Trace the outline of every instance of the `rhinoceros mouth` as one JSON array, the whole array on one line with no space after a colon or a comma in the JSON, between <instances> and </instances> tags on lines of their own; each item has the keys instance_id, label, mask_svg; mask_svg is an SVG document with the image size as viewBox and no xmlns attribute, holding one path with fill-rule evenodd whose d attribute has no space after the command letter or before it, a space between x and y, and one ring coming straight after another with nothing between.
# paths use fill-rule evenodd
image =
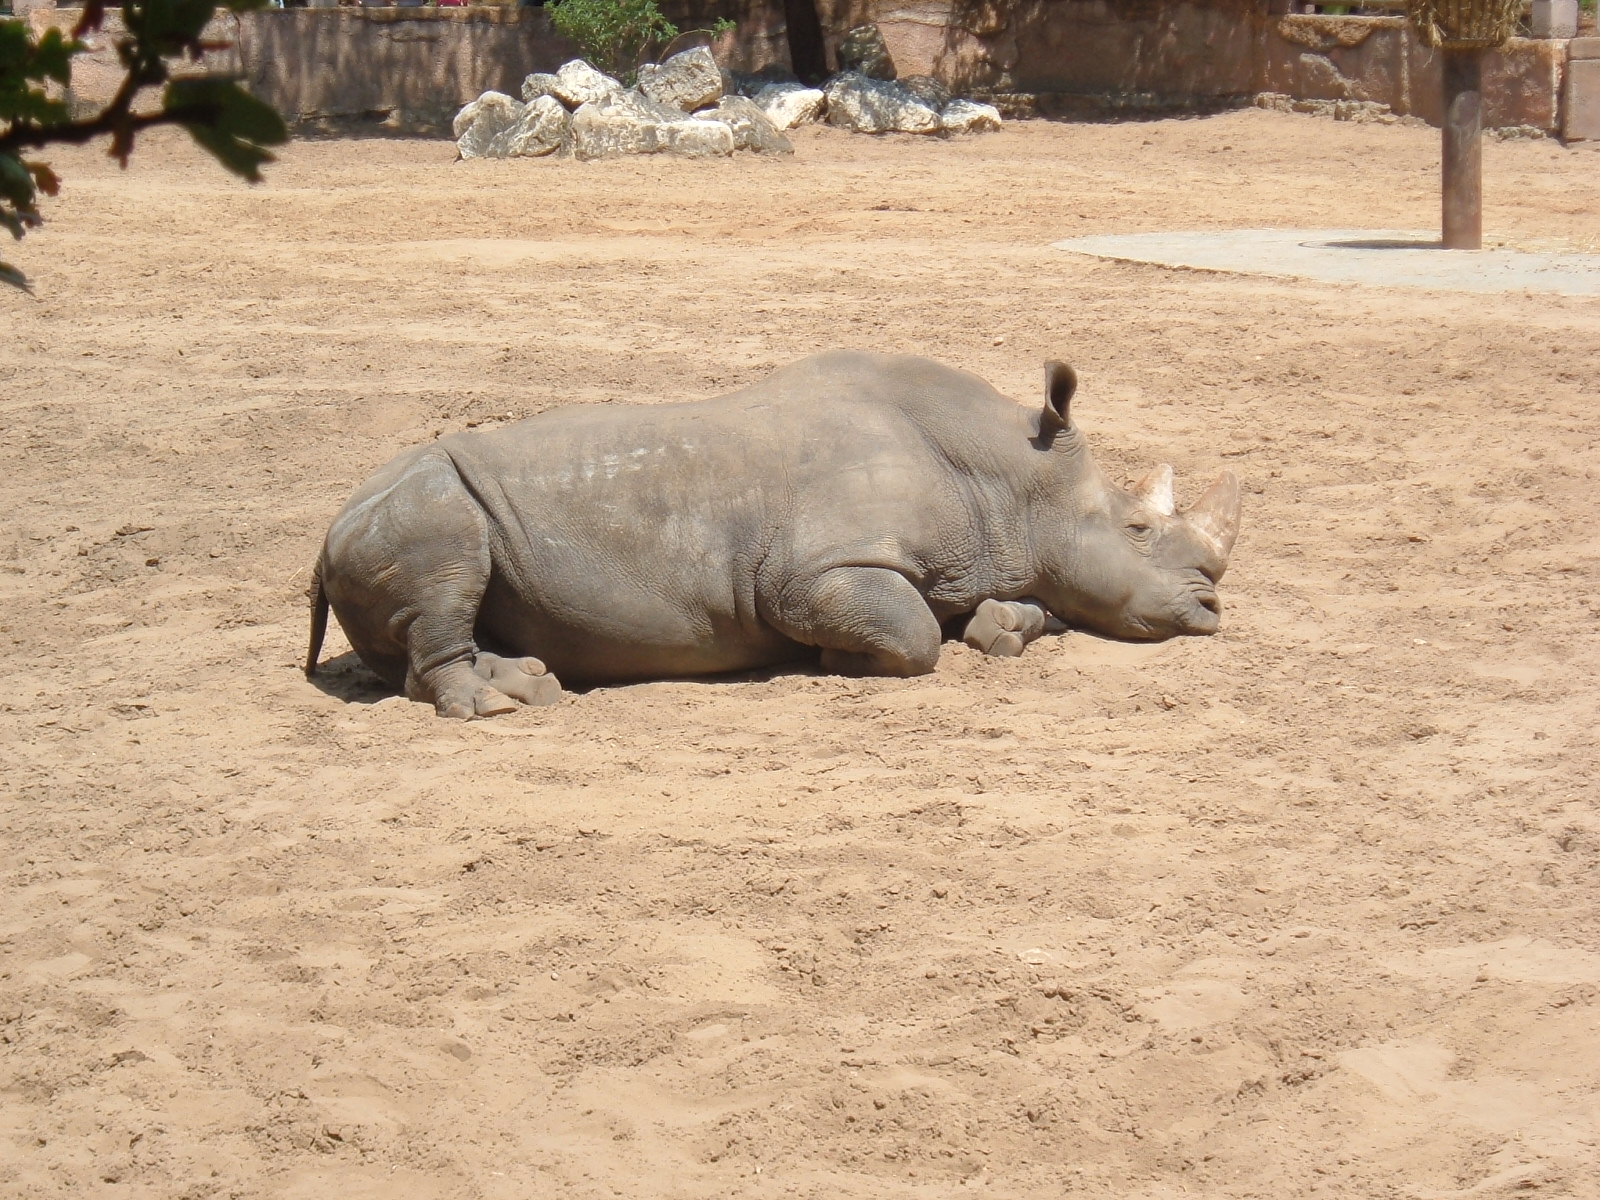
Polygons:
<instances>
[{"instance_id":1,"label":"rhinoceros mouth","mask_svg":"<svg viewBox=\"0 0 1600 1200\"><path fill-rule=\"evenodd\" d=\"M1188 602L1178 620L1180 632L1191 635L1207 635L1215 633L1220 627L1221 605L1218 595L1209 582L1202 583L1197 581L1187 587L1185 598Z\"/></svg>"}]
</instances>

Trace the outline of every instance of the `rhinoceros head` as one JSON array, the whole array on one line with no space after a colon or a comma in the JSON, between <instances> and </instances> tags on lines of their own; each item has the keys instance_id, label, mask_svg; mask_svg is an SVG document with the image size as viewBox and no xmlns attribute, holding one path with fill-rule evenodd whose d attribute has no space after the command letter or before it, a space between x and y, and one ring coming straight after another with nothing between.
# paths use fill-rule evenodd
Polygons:
<instances>
[{"instance_id":1,"label":"rhinoceros head","mask_svg":"<svg viewBox=\"0 0 1600 1200\"><path fill-rule=\"evenodd\" d=\"M1034 530L1042 576L1038 599L1069 625L1101 634L1133 640L1161 640L1183 634L1214 634L1220 626L1220 605L1215 586L1222 576L1239 529L1240 489L1234 474L1225 471L1191 506L1180 512L1175 508L1172 467L1163 464L1126 489L1109 480L1094 462L1083 437L1068 416L1077 377L1065 363L1047 365L1047 399L1040 419L1038 447L1050 455L1049 490L1056 492L1046 510L1066 511L1072 518Z\"/></svg>"}]
</instances>

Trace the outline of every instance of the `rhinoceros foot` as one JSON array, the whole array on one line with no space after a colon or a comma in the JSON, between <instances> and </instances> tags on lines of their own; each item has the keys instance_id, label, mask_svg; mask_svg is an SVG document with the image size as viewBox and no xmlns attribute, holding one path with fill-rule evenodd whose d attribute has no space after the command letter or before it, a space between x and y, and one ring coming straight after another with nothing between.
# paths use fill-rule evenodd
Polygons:
<instances>
[{"instance_id":1,"label":"rhinoceros foot","mask_svg":"<svg viewBox=\"0 0 1600 1200\"><path fill-rule=\"evenodd\" d=\"M562 695L561 685L554 675L550 674L542 661L532 657L509 658L481 651L474 659L474 672L486 678L503 693L527 706L544 706L556 703Z\"/></svg>"},{"instance_id":2,"label":"rhinoceros foot","mask_svg":"<svg viewBox=\"0 0 1600 1200\"><path fill-rule=\"evenodd\" d=\"M458 719L495 716L514 711L521 706L545 706L558 702L562 694L560 683L537 657L509 658L481 651L470 663L458 663L440 673L433 683L433 701L440 716Z\"/></svg>"},{"instance_id":3,"label":"rhinoceros foot","mask_svg":"<svg viewBox=\"0 0 1600 1200\"><path fill-rule=\"evenodd\" d=\"M966 644L987 655L999 657L1016 657L1022 654L1027 645L1045 633L1050 620L1047 611L1035 601L1007 601L986 599L978 607L965 627L962 638Z\"/></svg>"}]
</instances>

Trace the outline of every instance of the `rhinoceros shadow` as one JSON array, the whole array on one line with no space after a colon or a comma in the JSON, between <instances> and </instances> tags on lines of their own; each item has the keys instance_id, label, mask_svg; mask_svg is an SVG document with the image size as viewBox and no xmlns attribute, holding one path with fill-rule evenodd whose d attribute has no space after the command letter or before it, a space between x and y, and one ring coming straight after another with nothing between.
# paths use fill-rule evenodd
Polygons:
<instances>
[{"instance_id":1,"label":"rhinoceros shadow","mask_svg":"<svg viewBox=\"0 0 1600 1200\"><path fill-rule=\"evenodd\" d=\"M354 652L349 651L319 663L315 673L309 677L309 682L325 694L348 703L371 705L396 694L395 690L365 666Z\"/></svg>"},{"instance_id":2,"label":"rhinoceros shadow","mask_svg":"<svg viewBox=\"0 0 1600 1200\"><path fill-rule=\"evenodd\" d=\"M400 693L367 668L352 650L319 663L308 681L326 695L350 704L371 705ZM761 668L700 676L665 677L638 681L632 686L647 683L685 683L714 687L733 684L764 683L787 677L817 677L826 675L813 651L807 656ZM1095 647L1087 653L1091 660L1138 661L1159 651L1159 644L1080 634L1074 644L1081 649L1087 644ZM568 684L563 682L564 690L577 695L630 684ZM964 617L947 622L942 640L947 644L959 642Z\"/></svg>"},{"instance_id":3,"label":"rhinoceros shadow","mask_svg":"<svg viewBox=\"0 0 1600 1200\"><path fill-rule=\"evenodd\" d=\"M370 705L399 694L398 690L386 683L362 663L354 652L347 652L321 662L308 681L326 695L350 704ZM742 683L760 683L791 676L819 676L825 674L814 656L764 668L693 677L669 677L639 681L643 683L688 683L712 686ZM568 684L563 682L563 689L578 696L610 687L629 686L625 684Z\"/></svg>"}]
</instances>

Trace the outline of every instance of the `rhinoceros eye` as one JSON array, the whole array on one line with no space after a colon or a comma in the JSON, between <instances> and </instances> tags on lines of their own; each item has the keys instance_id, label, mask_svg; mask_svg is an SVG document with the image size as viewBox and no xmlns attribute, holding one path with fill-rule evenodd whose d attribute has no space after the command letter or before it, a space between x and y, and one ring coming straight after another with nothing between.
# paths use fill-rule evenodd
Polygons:
<instances>
[{"instance_id":1,"label":"rhinoceros eye","mask_svg":"<svg viewBox=\"0 0 1600 1200\"><path fill-rule=\"evenodd\" d=\"M1152 527L1146 523L1135 521L1128 524L1126 528L1129 533L1137 537L1142 537L1147 535L1152 531Z\"/></svg>"}]
</instances>

